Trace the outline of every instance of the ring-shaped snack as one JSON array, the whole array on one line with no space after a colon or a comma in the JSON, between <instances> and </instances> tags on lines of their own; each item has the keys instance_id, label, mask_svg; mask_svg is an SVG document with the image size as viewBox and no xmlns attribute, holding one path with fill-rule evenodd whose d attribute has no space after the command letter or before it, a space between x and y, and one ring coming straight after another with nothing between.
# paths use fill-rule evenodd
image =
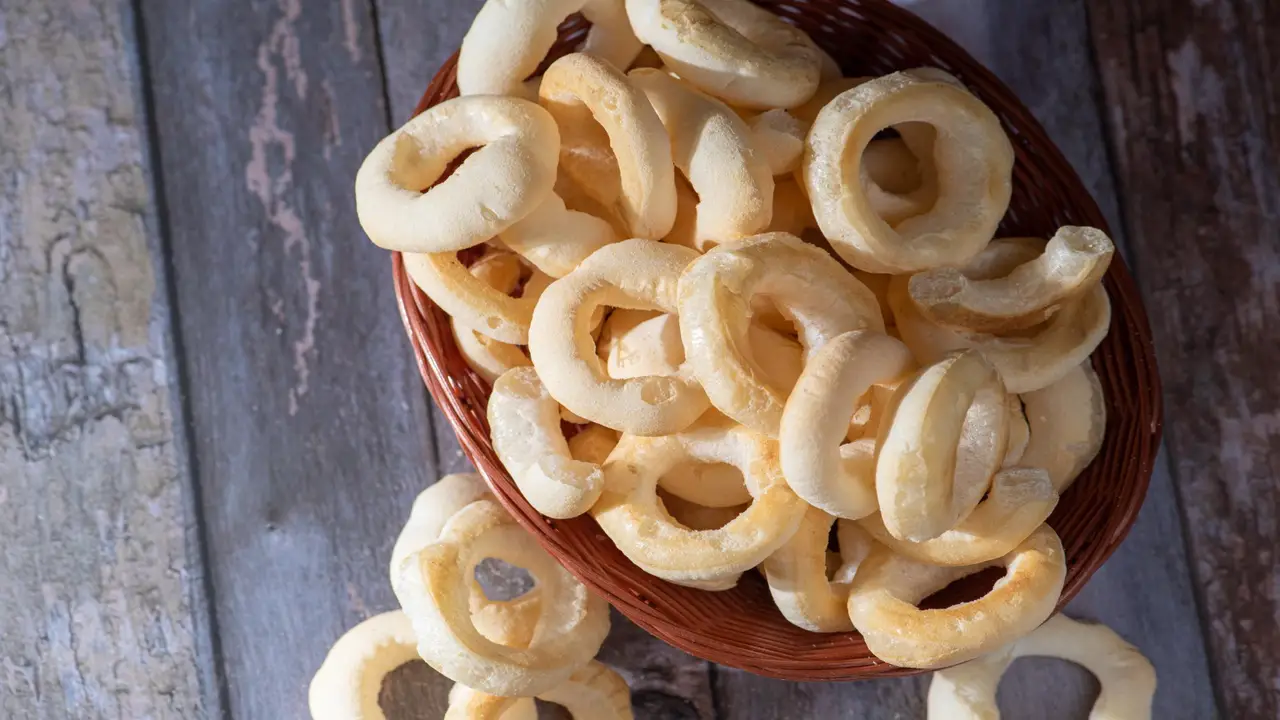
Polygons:
<instances>
[{"instance_id":1,"label":"ring-shaped snack","mask_svg":"<svg viewBox=\"0 0 1280 720\"><path fill-rule=\"evenodd\" d=\"M964 567L940 567L916 561L896 554L884 546L877 546L860 566L850 588L848 610L855 628L862 634L869 650L883 661L903 667L933 669L973 659L1027 634L1051 615L1062 591L1066 573L1065 554L1060 539L1048 525L1043 525L1010 553L994 562ZM922 600L951 583L991 566L1005 566L1006 573L987 594L976 600L945 608L924 610L917 606Z\"/></svg>"},{"instance_id":2,"label":"ring-shaped snack","mask_svg":"<svg viewBox=\"0 0 1280 720\"><path fill-rule=\"evenodd\" d=\"M988 496L962 521L953 528L930 540L917 543L900 540L890 534L877 514L859 520L862 527L878 541L898 554L935 565L950 566L974 565L1006 555L1046 521L1058 502L1058 493L1054 490L1047 473L1041 468L1020 467L1001 471L994 476Z\"/></svg>"},{"instance_id":3,"label":"ring-shaped snack","mask_svg":"<svg viewBox=\"0 0 1280 720\"><path fill-rule=\"evenodd\" d=\"M710 404L689 367L673 378L652 376L624 379L610 378L596 353L596 345L589 332L590 317L598 305L676 313L678 283L681 272L698 254L687 248L635 238L602 248L565 277L555 282L543 293L534 312L529 337L530 354L538 374L552 396L569 410L591 421L626 433L652 435L679 432L697 419Z\"/></svg>"},{"instance_id":4,"label":"ring-shaped snack","mask_svg":"<svg viewBox=\"0 0 1280 720\"><path fill-rule=\"evenodd\" d=\"M997 368L1010 393L1025 394L1042 389L1060 380L1074 368L1087 360L1109 331L1111 319L1110 299L1103 285L1097 285L1081 297L1067 303L1044 324L1020 333L1005 336L955 330L935 324L923 317L909 296L907 277L898 275L891 280L888 297L900 338L910 347L918 362L928 364L959 350L978 349Z\"/></svg>"},{"instance_id":5,"label":"ring-shaped snack","mask_svg":"<svg viewBox=\"0 0 1280 720\"><path fill-rule=\"evenodd\" d=\"M476 332L451 316L450 327L459 351L467 365L490 384L510 368L528 366L532 363L522 348L516 345L501 342ZM522 265L514 254L499 251L487 253L470 266L469 271L473 276L498 291L509 295L517 289L522 275ZM534 299L540 291L535 287L534 276L546 276L536 270L527 283L522 297Z\"/></svg>"},{"instance_id":6,"label":"ring-shaped snack","mask_svg":"<svg viewBox=\"0 0 1280 720\"><path fill-rule=\"evenodd\" d=\"M524 81L532 75L554 45L560 23L578 11L592 24L580 51L592 54L619 68L627 68L641 51L642 44L632 31L622 0L487 0L478 12L462 43L457 63L457 85L461 95L504 95L523 94Z\"/></svg>"},{"instance_id":7,"label":"ring-shaped snack","mask_svg":"<svg viewBox=\"0 0 1280 720\"><path fill-rule=\"evenodd\" d=\"M560 149L561 169L586 193L619 219L629 236L658 240L669 233L676 216L675 171L672 159L672 148L662 121L644 93L621 70L591 55L576 53L559 58L546 70L539 91L539 101L556 120L562 142Z\"/></svg>"},{"instance_id":8,"label":"ring-shaped snack","mask_svg":"<svg viewBox=\"0 0 1280 720\"><path fill-rule=\"evenodd\" d=\"M1063 493L1099 453L1105 436L1106 418L1106 404L1100 381L1087 359L1056 382L1040 390L1024 394L1023 398L1030 437L1019 464L1027 466L1044 468L1048 473L1056 492Z\"/></svg>"},{"instance_id":9,"label":"ring-shaped snack","mask_svg":"<svg viewBox=\"0 0 1280 720\"><path fill-rule=\"evenodd\" d=\"M670 69L692 85L735 106L746 108L790 108L805 102L817 90L823 63L821 52L806 34L772 13L745 0L626 0L626 10L638 38L655 49Z\"/></svg>"},{"instance_id":10,"label":"ring-shaped snack","mask_svg":"<svg viewBox=\"0 0 1280 720\"><path fill-rule=\"evenodd\" d=\"M331 647L309 685L308 704L312 720L386 720L378 701L384 678L397 668L418 658L416 637L410 620L401 610L395 610L368 618L349 630Z\"/></svg>"},{"instance_id":11,"label":"ring-shaped snack","mask_svg":"<svg viewBox=\"0 0 1280 720\"><path fill-rule=\"evenodd\" d=\"M906 71L871 80L841 94L819 112L808 135L803 166L804 179L819 226L841 257L857 268L876 273L908 273L940 266L964 264L989 242L1010 201L1013 147L994 113L965 89L929 73ZM938 187L938 199L927 212L904 219L893 227L876 213L860 183L863 152L880 130L910 123L927 123L937 129L931 154Z\"/></svg>"},{"instance_id":12,"label":"ring-shaped snack","mask_svg":"<svg viewBox=\"0 0 1280 720\"><path fill-rule=\"evenodd\" d=\"M479 692L459 683L451 688L448 697L448 707L442 720L537 720L538 714L534 698L497 696Z\"/></svg>"},{"instance_id":13,"label":"ring-shaped snack","mask_svg":"<svg viewBox=\"0 0 1280 720\"><path fill-rule=\"evenodd\" d=\"M758 295L770 298L787 318L794 322L807 357L811 356L830 339L845 332L864 329L882 333L885 328L875 296L827 253L785 233L767 233L716 247L691 264L680 279L680 318L686 356L708 397L720 412L761 433L776 437L787 395L770 382L760 363L753 357L748 335L751 300Z\"/></svg>"},{"instance_id":14,"label":"ring-shaped snack","mask_svg":"<svg viewBox=\"0 0 1280 720\"><path fill-rule=\"evenodd\" d=\"M500 239L507 248L518 254L540 271L553 278L563 277L598 249L619 239L608 222L590 214L567 209L564 200L553 192L538 208L502 233Z\"/></svg>"},{"instance_id":15,"label":"ring-shaped snack","mask_svg":"<svg viewBox=\"0 0 1280 720\"><path fill-rule=\"evenodd\" d=\"M1152 703L1157 684L1155 669L1143 654L1104 624L1077 621L1060 614L1051 618L1028 635L989 655L934 673L928 693L928 717L934 720L988 720L999 717L997 689L1004 672L1019 657L1050 657L1065 660L1082 666L1097 678L1101 689L1088 717L1098 720L1151 720Z\"/></svg>"},{"instance_id":16,"label":"ring-shaped snack","mask_svg":"<svg viewBox=\"0 0 1280 720\"><path fill-rule=\"evenodd\" d=\"M696 193L695 248L704 251L710 244L726 242L761 231L770 224L774 187L773 175L765 154L756 147L751 130L741 118L721 102L701 93L659 70L637 69L628 74L633 83L647 95L669 135L672 159Z\"/></svg>"},{"instance_id":17,"label":"ring-shaped snack","mask_svg":"<svg viewBox=\"0 0 1280 720\"><path fill-rule=\"evenodd\" d=\"M799 526L806 506L786 484L777 464L777 442L739 426L724 422L712 422L678 434L656 437L623 436L604 466L606 489L591 512L603 530L630 560L650 574L678 584L709 590L726 590L735 585L741 573L761 563L791 537ZM687 461L731 464L741 472L753 501L743 512L722 528L695 532L677 523L663 509L657 493L660 478L674 467Z\"/></svg>"},{"instance_id":18,"label":"ring-shaped snack","mask_svg":"<svg viewBox=\"0 0 1280 720\"><path fill-rule=\"evenodd\" d=\"M603 486L603 475L598 465L574 459L560 427L560 406L547 391L533 367L513 368L494 383L487 410L493 449L525 498L537 511L551 518L568 519L585 513L598 498Z\"/></svg>"},{"instance_id":19,"label":"ring-shaped snack","mask_svg":"<svg viewBox=\"0 0 1280 720\"><path fill-rule=\"evenodd\" d=\"M964 519L977 505L989 487L992 478L1004 457L1008 438L1006 392L997 373L978 351L968 351L949 357L920 371L916 376L902 384L894 396L879 429L876 469L876 492L882 519L889 532L898 539L920 542L938 537Z\"/></svg>"},{"instance_id":20,"label":"ring-shaped snack","mask_svg":"<svg viewBox=\"0 0 1280 720\"><path fill-rule=\"evenodd\" d=\"M355 182L356 209L361 225L375 244L386 249L412 253L439 253L461 250L489 240L535 210L548 197L555 179L560 146L559 132L552 116L537 104L516 98L483 96L455 98L427 109L377 144L360 167ZM450 176L437 184L453 159L470 148L478 148Z\"/></svg>"},{"instance_id":21,"label":"ring-shaped snack","mask_svg":"<svg viewBox=\"0 0 1280 720\"><path fill-rule=\"evenodd\" d=\"M761 566L776 606L787 620L797 626L813 632L847 632L853 629L847 608L849 580L841 577L831 578L828 571L827 552L830 531L837 519L814 506L806 510L799 528L790 540L766 559ZM847 528L843 520L838 534L841 566L858 565L870 549L870 540L855 526Z\"/></svg>"},{"instance_id":22,"label":"ring-shaped snack","mask_svg":"<svg viewBox=\"0 0 1280 720\"><path fill-rule=\"evenodd\" d=\"M437 305L460 324L479 334L510 345L525 345L528 341L528 333L537 297L527 286L522 296L514 297L476 276L458 260L456 252L436 253L407 253L403 256L405 269L411 280Z\"/></svg>"},{"instance_id":23,"label":"ring-shaped snack","mask_svg":"<svg viewBox=\"0 0 1280 720\"><path fill-rule=\"evenodd\" d=\"M456 681L489 694L509 696L532 696L556 686L592 659L609 631L608 603L591 594L525 533L493 500L479 500L462 509L449 520L438 540L409 555L399 567L392 586L417 635L419 654L437 671ZM469 608L476 564L492 556L529 571L541 595L542 612L528 647L512 647L493 642L477 629Z\"/></svg>"},{"instance_id":24,"label":"ring-shaped snack","mask_svg":"<svg viewBox=\"0 0 1280 720\"><path fill-rule=\"evenodd\" d=\"M804 148L804 142L808 127L785 110L779 109L772 109L752 116L747 121L757 148L764 156L772 172L775 177L794 173L799 167Z\"/></svg>"},{"instance_id":25,"label":"ring-shaped snack","mask_svg":"<svg viewBox=\"0 0 1280 720\"><path fill-rule=\"evenodd\" d=\"M538 699L563 706L574 720L633 720L630 689L626 682L616 671L597 661L593 660L577 671L565 682L538 695Z\"/></svg>"},{"instance_id":26,"label":"ring-shaped snack","mask_svg":"<svg viewBox=\"0 0 1280 720\"><path fill-rule=\"evenodd\" d=\"M843 448L857 400L877 383L892 382L914 369L915 364L908 347L887 335L856 331L837 336L828 342L810 359L785 404L779 431L780 462L788 483L796 493L808 503L836 517L854 520L875 513L878 509L874 485L867 482L865 457Z\"/></svg>"},{"instance_id":27,"label":"ring-shaped snack","mask_svg":"<svg viewBox=\"0 0 1280 720\"><path fill-rule=\"evenodd\" d=\"M1106 234L1096 228L1067 226L1059 229L1038 257L1013 269L1008 275L996 279L972 280L959 268L937 268L910 277L908 289L912 300L926 318L940 325L987 333L1002 333L1030 328L1047 320L1065 303L1074 300L1098 285L1110 264L1115 248Z\"/></svg>"}]
</instances>

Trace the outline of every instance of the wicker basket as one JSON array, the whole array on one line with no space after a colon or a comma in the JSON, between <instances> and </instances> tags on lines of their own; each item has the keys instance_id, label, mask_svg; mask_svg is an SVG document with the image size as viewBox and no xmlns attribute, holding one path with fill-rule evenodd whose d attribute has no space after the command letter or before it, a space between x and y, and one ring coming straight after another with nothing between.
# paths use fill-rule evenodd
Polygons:
<instances>
[{"instance_id":1,"label":"wicker basket","mask_svg":"<svg viewBox=\"0 0 1280 720\"><path fill-rule=\"evenodd\" d=\"M490 387L470 370L457 352L446 315L409 281L399 254L393 256L393 272L401 313L423 377L436 402L453 425L463 449L510 512L572 573L645 630L696 656L763 675L792 680L847 680L907 675L918 671L891 666L872 656L858 633L814 634L791 625L778 613L760 576L749 572L732 591L713 593L683 588L649 576L628 561L588 516L557 522L539 515L523 498L491 448L485 410ZM1005 85L947 37L911 13L882 0L756 0L800 27L841 64L847 75L878 75L919 66L936 66L953 73L996 112L1016 147L1013 199L1000 230L1004 235L1049 237L1061 225L1107 226L1095 202L1038 122ZM1111 331L1092 358L1106 393L1109 422L1100 455L1064 496L1049 522L1064 541L1068 559L1066 583L1059 607L1072 598L1118 546L1134 522L1146 492L1161 436L1161 395L1148 322L1133 280L1121 257L1116 257L1104 282L1114 305ZM434 76L416 112L455 96L455 54ZM997 572L974 576L939 593L936 604L977 596L999 576ZM565 23L548 62L574 48L588 27L576 16Z\"/></svg>"}]
</instances>

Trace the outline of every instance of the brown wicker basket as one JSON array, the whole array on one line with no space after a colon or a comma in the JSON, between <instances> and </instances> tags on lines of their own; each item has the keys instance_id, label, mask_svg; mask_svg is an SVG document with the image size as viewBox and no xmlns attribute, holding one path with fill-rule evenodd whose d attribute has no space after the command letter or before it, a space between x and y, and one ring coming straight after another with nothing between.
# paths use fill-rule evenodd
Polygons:
<instances>
[{"instance_id":1,"label":"brown wicker basket","mask_svg":"<svg viewBox=\"0 0 1280 720\"><path fill-rule=\"evenodd\" d=\"M463 449L510 512L573 574L647 631L696 656L763 675L792 680L848 680L906 675L919 672L886 664L871 655L858 633L814 634L790 625L777 611L761 578L749 572L732 591L713 593L675 586L648 575L629 562L588 516L559 522L540 516L523 498L491 448L485 410L490 387L469 369L457 351L446 315L409 281L399 254L393 255L393 272L401 313L427 387L454 428ZM1079 178L1030 112L1003 83L946 36L911 13L883 0L756 0L801 28L838 61L847 75L876 75L922 66L937 66L954 74L991 107L1001 119L1017 150L1013 199L1000 230L1006 235L1049 237L1061 225L1107 226L1103 216ZM1074 596L1124 539L1142 504L1161 437L1161 395L1148 322L1133 280L1122 259L1117 256L1104 282L1113 303L1113 325L1092 359L1106 393L1109 421L1101 454L1063 497L1049 522L1064 540L1069 571L1059 608ZM416 112L455 96L455 55L435 74ZM976 596L999 575L986 573L946 589L934 603ZM576 16L565 23L548 62L573 49L588 26Z\"/></svg>"}]
</instances>

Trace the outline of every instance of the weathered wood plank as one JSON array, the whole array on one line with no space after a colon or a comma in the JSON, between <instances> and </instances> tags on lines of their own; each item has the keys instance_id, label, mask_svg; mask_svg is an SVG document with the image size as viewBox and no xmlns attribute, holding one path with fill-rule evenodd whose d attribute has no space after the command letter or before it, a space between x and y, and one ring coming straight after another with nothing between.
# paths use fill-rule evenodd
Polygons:
<instances>
[{"instance_id":1,"label":"weathered wood plank","mask_svg":"<svg viewBox=\"0 0 1280 720\"><path fill-rule=\"evenodd\" d=\"M1109 110L1106 117L1121 190L1126 227L1151 315L1166 391L1168 437L1203 614L1208 621L1210 656L1225 717L1275 717L1280 715L1280 564L1277 557L1280 460L1280 387L1273 377L1280 358L1277 317L1280 312L1280 185L1280 57L1269 34L1280 25L1280 5L1264 1L1169 3L1157 0L1089 1L1092 32Z\"/></svg>"},{"instance_id":2,"label":"weathered wood plank","mask_svg":"<svg viewBox=\"0 0 1280 720\"><path fill-rule=\"evenodd\" d=\"M417 492L436 476L424 396L395 308L386 253L371 246L358 228L351 195L354 173L366 153L388 130L370 3L365 0L306 4L298 0L228 0L188 3L147 0L142 6L154 93L159 161L169 218L171 255L194 434L194 453L202 485L211 575L231 714L237 718L305 716L307 683L332 642L356 621L395 605L385 572L393 537ZM442 714L449 682L435 678L418 689L416 712Z\"/></svg>"},{"instance_id":3,"label":"weathered wood plank","mask_svg":"<svg viewBox=\"0 0 1280 720\"><path fill-rule=\"evenodd\" d=\"M174 381L163 265L160 259L130 7L110 0L65 0L54 3L0 3L0 167L4 167L0 204L0 535L0 716L8 718L199 718L219 714L200 555L189 508L193 496L178 411L170 399Z\"/></svg>"}]
</instances>

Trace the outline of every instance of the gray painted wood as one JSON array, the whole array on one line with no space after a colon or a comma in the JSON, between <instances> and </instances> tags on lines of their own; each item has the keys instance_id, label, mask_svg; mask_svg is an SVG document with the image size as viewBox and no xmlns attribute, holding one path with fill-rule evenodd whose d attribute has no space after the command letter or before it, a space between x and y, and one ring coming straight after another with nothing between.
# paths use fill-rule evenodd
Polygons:
<instances>
[{"instance_id":1,"label":"gray painted wood","mask_svg":"<svg viewBox=\"0 0 1280 720\"><path fill-rule=\"evenodd\" d=\"M0 168L0 501L0 718L196 718L219 713L199 554L189 507L192 497L182 430L173 398L173 354L146 152L146 133L129 5L105 0L65 0L55 3L0 3Z\"/></svg>"},{"instance_id":2,"label":"gray painted wood","mask_svg":"<svg viewBox=\"0 0 1280 720\"><path fill-rule=\"evenodd\" d=\"M1128 233L1151 318L1165 389L1167 438L1183 510L1198 593L1209 632L1210 658L1225 718L1280 718L1280 560L1277 555L1280 461L1280 385L1274 376L1280 361L1277 318L1280 311L1280 175L1280 62L1272 35L1280 23L1280 4L1264 1L1169 3L1158 0L1088 1L1096 53L1110 113L1106 115Z\"/></svg>"},{"instance_id":3,"label":"gray painted wood","mask_svg":"<svg viewBox=\"0 0 1280 720\"><path fill-rule=\"evenodd\" d=\"M351 187L359 162L388 129L371 7L365 0L315 3L298 0L226 0L189 3L149 0L141 3L153 89L161 175L193 435L194 455L202 491L210 571L232 717L304 718L307 684L332 642L356 621L395 606L385 572L394 535L417 492L436 476L423 391L396 312L387 256L364 239L355 217ZM449 683L433 675L431 682L416 686L411 703L431 718L442 715Z\"/></svg>"}]
</instances>

